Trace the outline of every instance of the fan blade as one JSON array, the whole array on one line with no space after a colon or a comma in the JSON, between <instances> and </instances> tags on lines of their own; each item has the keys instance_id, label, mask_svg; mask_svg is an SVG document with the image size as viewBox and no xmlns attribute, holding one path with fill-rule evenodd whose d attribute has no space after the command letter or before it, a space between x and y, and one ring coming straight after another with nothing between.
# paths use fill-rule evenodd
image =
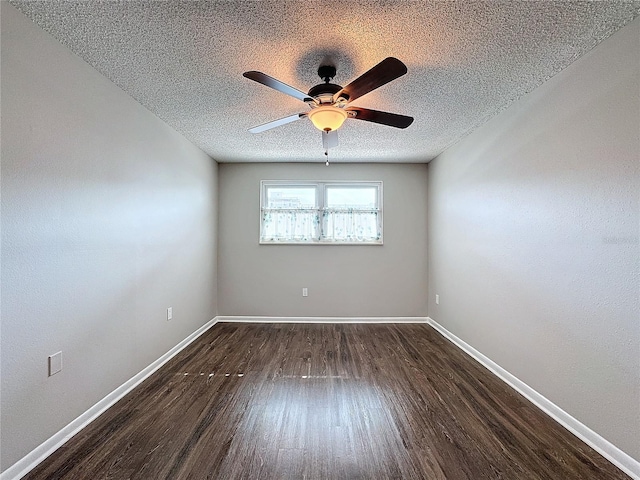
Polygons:
<instances>
[{"instance_id":1,"label":"fan blade","mask_svg":"<svg viewBox=\"0 0 640 480\"><path fill-rule=\"evenodd\" d=\"M306 116L306 113L301 113L286 117L257 126L250 129L249 132L254 133L260 133L273 128L290 123L299 119Z\"/></svg>"},{"instance_id":2,"label":"fan blade","mask_svg":"<svg viewBox=\"0 0 640 480\"><path fill-rule=\"evenodd\" d=\"M373 110L357 107L349 107L345 109L351 112L355 112L355 117L349 117L390 126L403 129L408 127L414 120L412 117L391 113Z\"/></svg>"},{"instance_id":3,"label":"fan blade","mask_svg":"<svg viewBox=\"0 0 640 480\"><path fill-rule=\"evenodd\" d=\"M407 67L399 60L393 57L388 57L353 81L336 93L333 98L334 102L341 96L348 96L347 102L350 102L366 94L407 73Z\"/></svg>"},{"instance_id":4,"label":"fan blade","mask_svg":"<svg viewBox=\"0 0 640 480\"><path fill-rule=\"evenodd\" d=\"M323 148L326 151L331 148L338 146L338 135L337 130L333 130L328 132L326 131L322 131Z\"/></svg>"},{"instance_id":5,"label":"fan blade","mask_svg":"<svg viewBox=\"0 0 640 480\"><path fill-rule=\"evenodd\" d=\"M314 102L316 101L307 94L288 85L278 80L263 73L255 71L250 71L243 73L243 76L257 82L305 102Z\"/></svg>"}]
</instances>

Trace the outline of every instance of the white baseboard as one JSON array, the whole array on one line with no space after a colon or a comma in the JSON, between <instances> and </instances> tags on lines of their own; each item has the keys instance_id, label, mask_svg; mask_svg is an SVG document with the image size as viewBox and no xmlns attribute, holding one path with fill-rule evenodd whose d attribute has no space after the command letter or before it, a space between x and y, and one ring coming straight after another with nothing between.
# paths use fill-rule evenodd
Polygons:
<instances>
[{"instance_id":1,"label":"white baseboard","mask_svg":"<svg viewBox=\"0 0 640 480\"><path fill-rule=\"evenodd\" d=\"M0 474L0 480L18 480L27 474L76 434L100 415L146 379L216 323L218 319L214 318L201 327L151 364L133 377L110 393L62 429L6 470Z\"/></svg>"},{"instance_id":2,"label":"white baseboard","mask_svg":"<svg viewBox=\"0 0 640 480\"><path fill-rule=\"evenodd\" d=\"M428 323L428 317L282 317L260 316L216 316L217 322L246 323Z\"/></svg>"},{"instance_id":3,"label":"white baseboard","mask_svg":"<svg viewBox=\"0 0 640 480\"><path fill-rule=\"evenodd\" d=\"M640 463L566 412L542 395L446 329L428 316L427 322L442 335L488 369L498 377L521 394L548 415L627 474L636 480L640 480Z\"/></svg>"}]
</instances>

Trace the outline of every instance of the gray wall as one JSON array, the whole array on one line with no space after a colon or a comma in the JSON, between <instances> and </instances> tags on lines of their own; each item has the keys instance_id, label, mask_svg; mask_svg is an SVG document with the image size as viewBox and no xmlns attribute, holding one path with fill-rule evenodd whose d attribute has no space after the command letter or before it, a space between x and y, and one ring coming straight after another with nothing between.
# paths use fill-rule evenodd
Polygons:
<instances>
[{"instance_id":1,"label":"gray wall","mask_svg":"<svg viewBox=\"0 0 640 480\"><path fill-rule=\"evenodd\" d=\"M336 164L326 167L320 158L318 164L220 164L219 313L225 315L304 316L425 316L427 283L426 236L427 165L349 164ZM260 180L277 180L282 179L315 180L383 180L383 198L384 246L299 245L259 245L259 210ZM303 298L301 294L303 286L309 288L309 297Z\"/></svg>"},{"instance_id":2,"label":"gray wall","mask_svg":"<svg viewBox=\"0 0 640 480\"><path fill-rule=\"evenodd\" d=\"M1 468L7 468L216 315L216 249L217 167L216 163L6 3L1 1L2 40L2 211ZM47 356L63 350L63 371L51 377L47 377ZM173 305L174 320L166 322L166 308Z\"/></svg>"},{"instance_id":3,"label":"gray wall","mask_svg":"<svg viewBox=\"0 0 640 480\"><path fill-rule=\"evenodd\" d=\"M640 20L636 20L525 98L429 163L429 316L636 459L640 459L640 367L639 242L640 90L639 57ZM435 294L440 294L440 305L435 305Z\"/></svg>"}]
</instances>

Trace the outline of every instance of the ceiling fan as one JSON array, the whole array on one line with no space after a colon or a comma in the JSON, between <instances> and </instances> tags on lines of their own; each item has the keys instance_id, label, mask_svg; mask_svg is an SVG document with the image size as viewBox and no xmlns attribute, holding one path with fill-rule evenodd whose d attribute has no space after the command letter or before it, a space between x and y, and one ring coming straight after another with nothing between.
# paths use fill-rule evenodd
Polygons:
<instances>
[{"instance_id":1,"label":"ceiling fan","mask_svg":"<svg viewBox=\"0 0 640 480\"><path fill-rule=\"evenodd\" d=\"M399 60L393 57L388 57L344 87L330 82L336 74L336 67L329 65L319 66L318 74L324 82L311 88L307 94L261 72L255 71L244 72L243 76L247 78L303 101L310 107L310 111L289 116L254 127L248 130L252 133L259 133L307 117L311 120L315 127L322 131L323 145L326 154L328 149L338 145L337 131L346 119L350 118L367 121L399 128L407 128L413 121L412 117L353 106L349 103L407 73L407 67Z\"/></svg>"}]
</instances>

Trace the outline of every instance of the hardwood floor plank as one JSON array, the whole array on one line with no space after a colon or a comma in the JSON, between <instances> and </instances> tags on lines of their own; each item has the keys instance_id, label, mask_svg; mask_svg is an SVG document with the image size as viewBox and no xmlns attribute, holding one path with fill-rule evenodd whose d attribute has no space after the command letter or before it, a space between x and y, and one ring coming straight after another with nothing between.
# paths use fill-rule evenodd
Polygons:
<instances>
[{"instance_id":1,"label":"hardwood floor plank","mask_svg":"<svg viewBox=\"0 0 640 480\"><path fill-rule=\"evenodd\" d=\"M25 479L452 479L456 480L507 479L619 480L628 477L427 325L389 324L217 324L27 475Z\"/></svg>"}]
</instances>

